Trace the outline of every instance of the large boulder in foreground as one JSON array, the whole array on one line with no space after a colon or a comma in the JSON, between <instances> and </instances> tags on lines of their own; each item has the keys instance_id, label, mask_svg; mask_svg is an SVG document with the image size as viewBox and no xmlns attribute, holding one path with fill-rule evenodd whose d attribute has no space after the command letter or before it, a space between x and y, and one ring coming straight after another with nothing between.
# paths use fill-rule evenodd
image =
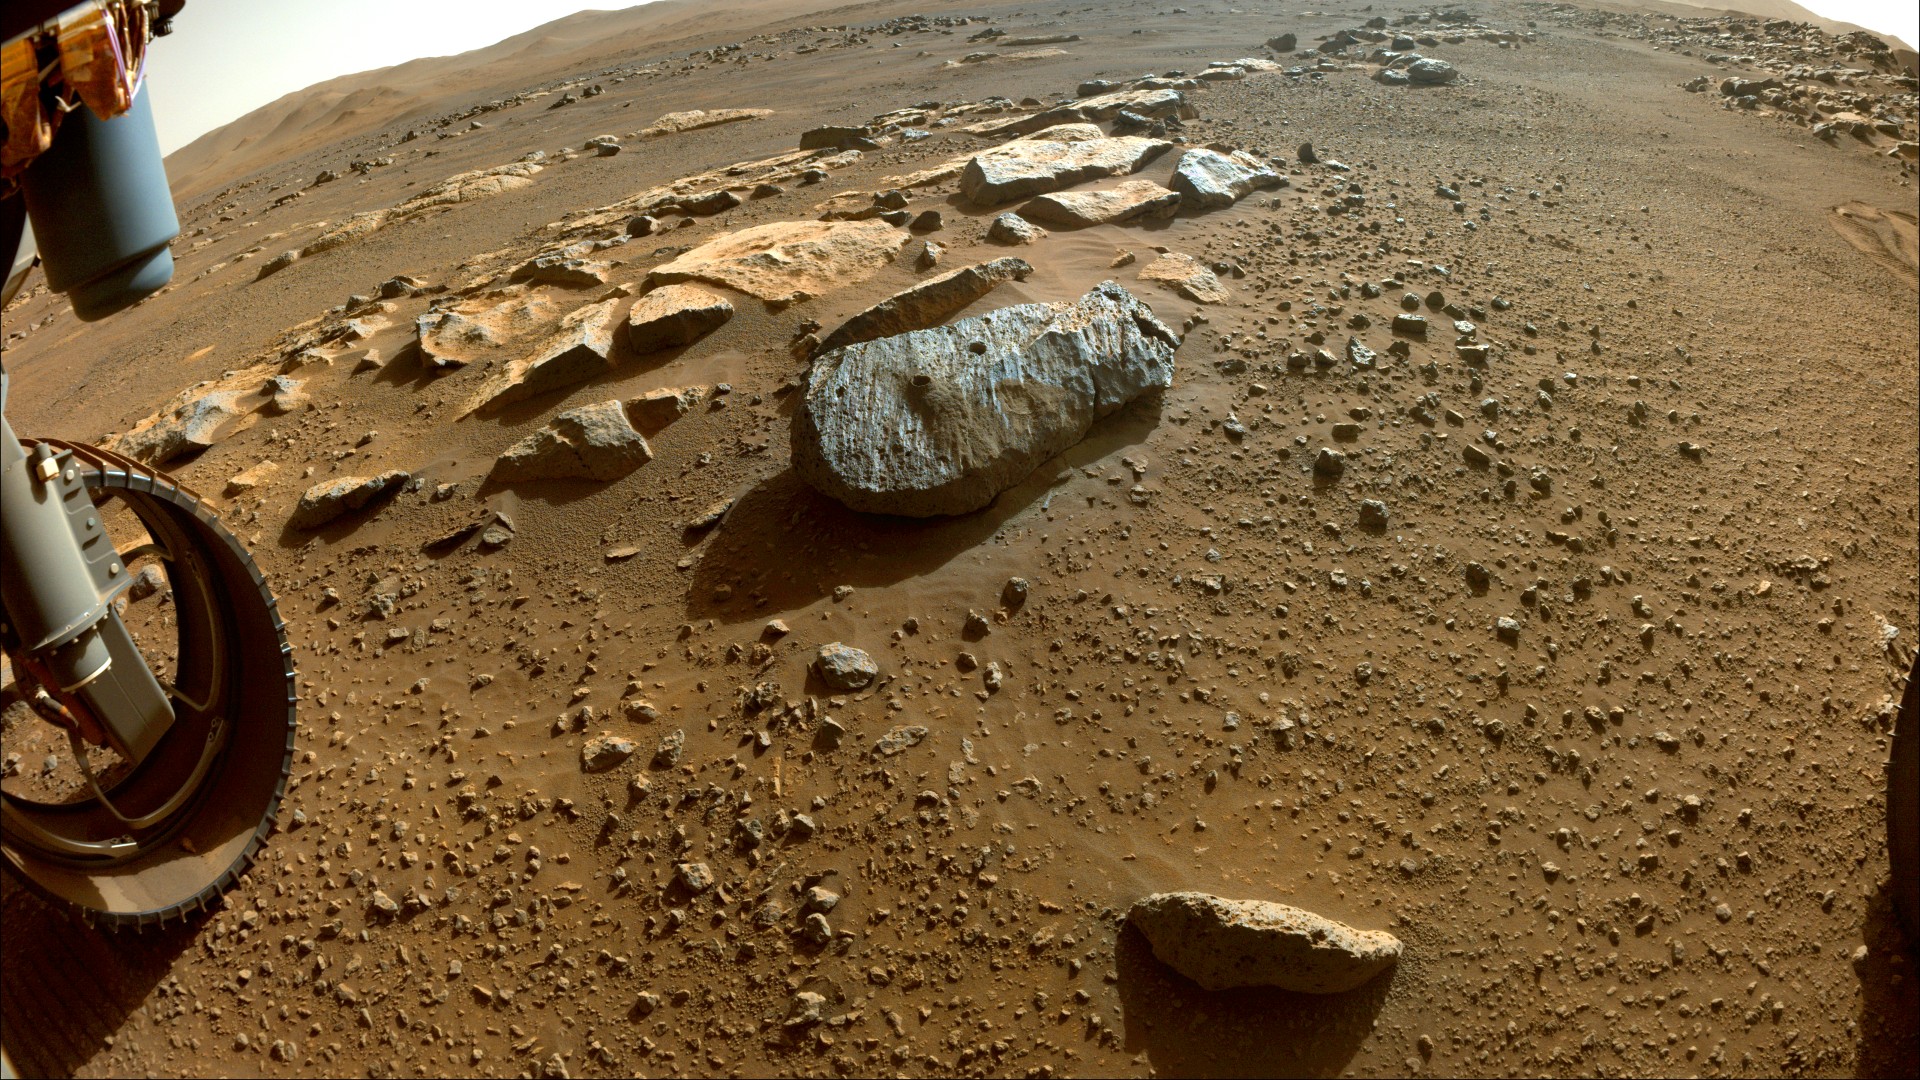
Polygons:
<instances>
[{"instance_id":1,"label":"large boulder in foreground","mask_svg":"<svg viewBox=\"0 0 1920 1080\"><path fill-rule=\"evenodd\" d=\"M801 478L855 510L920 517L965 513L985 506L1048 459L1083 439L1092 423L1150 389L1170 386L1179 339L1144 303L1110 280L1072 303L1017 305L953 323L838 349L816 357L792 429L792 461Z\"/></svg>"},{"instance_id":2,"label":"large boulder in foreground","mask_svg":"<svg viewBox=\"0 0 1920 1080\"><path fill-rule=\"evenodd\" d=\"M962 193L976 204L990 206L1060 190L1103 177L1134 173L1172 146L1168 141L1129 136L1070 142L1019 140L975 154L962 169L960 183Z\"/></svg>"},{"instance_id":3,"label":"large boulder in foreground","mask_svg":"<svg viewBox=\"0 0 1920 1080\"><path fill-rule=\"evenodd\" d=\"M1283 178L1257 157L1245 151L1237 150L1227 155L1208 149L1192 149L1183 154L1176 166L1170 187L1179 193L1184 206L1194 211L1227 208L1254 190L1281 186Z\"/></svg>"},{"instance_id":4,"label":"large boulder in foreground","mask_svg":"<svg viewBox=\"0 0 1920 1080\"><path fill-rule=\"evenodd\" d=\"M610 400L571 409L558 414L551 423L513 445L497 460L491 475L494 480L505 483L547 479L585 479L608 481L624 476L653 458L649 444L633 426L623 401Z\"/></svg>"},{"instance_id":5,"label":"large boulder in foreground","mask_svg":"<svg viewBox=\"0 0 1920 1080\"><path fill-rule=\"evenodd\" d=\"M952 270L919 283L888 298L853 316L825 338L816 351L821 352L934 326L975 301L1006 280L1024 280L1032 273L1032 266L1018 257L1006 257Z\"/></svg>"},{"instance_id":6,"label":"large boulder in foreground","mask_svg":"<svg viewBox=\"0 0 1920 1080\"><path fill-rule=\"evenodd\" d=\"M1360 930L1307 911L1275 902L1230 900L1198 892L1173 892L1150 895L1136 902L1128 913L1129 922L1145 936L1157 958L1209 991L1267 985L1306 993L1336 993L1358 987L1395 964L1403 948L1398 939L1384 932Z\"/></svg>"}]
</instances>

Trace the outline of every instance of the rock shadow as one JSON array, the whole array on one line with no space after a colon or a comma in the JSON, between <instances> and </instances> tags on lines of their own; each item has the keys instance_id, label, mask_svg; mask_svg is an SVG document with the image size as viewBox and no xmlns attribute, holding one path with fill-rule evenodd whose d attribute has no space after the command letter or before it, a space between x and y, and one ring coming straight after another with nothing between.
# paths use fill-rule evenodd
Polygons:
<instances>
[{"instance_id":1,"label":"rock shadow","mask_svg":"<svg viewBox=\"0 0 1920 1080\"><path fill-rule=\"evenodd\" d=\"M693 570L686 606L689 618L734 622L767 617L813 604L838 586L883 587L932 572L956 556L979 545L1048 492L1064 475L1125 447L1142 443L1161 419L1160 395L1147 395L1098 422L1079 443L1046 462L983 510L959 516L926 519L859 513L814 490L789 467L738 495L723 521L710 530L686 533L688 547L705 545Z\"/></svg>"},{"instance_id":2,"label":"rock shadow","mask_svg":"<svg viewBox=\"0 0 1920 1080\"><path fill-rule=\"evenodd\" d=\"M1115 948L1124 1050L1135 1055L1145 1051L1155 1075L1191 1077L1320 1077L1341 1075L1370 1035L1398 969L1392 969L1358 988L1341 994L1317 995L1265 987L1209 992L1157 960L1143 934L1129 924L1123 925Z\"/></svg>"},{"instance_id":3,"label":"rock shadow","mask_svg":"<svg viewBox=\"0 0 1920 1080\"><path fill-rule=\"evenodd\" d=\"M22 1076L68 1077L97 1060L124 1028L130 1016L145 1005L158 984L169 976L179 955L192 945L206 917L197 916L161 929L140 933L115 933L87 925L36 895L9 874L0 876L0 898L5 928L3 956L9 991L0 997L0 1029L6 1033L5 1049L15 1073Z\"/></svg>"},{"instance_id":4,"label":"rock shadow","mask_svg":"<svg viewBox=\"0 0 1920 1080\"><path fill-rule=\"evenodd\" d=\"M1883 881L1868 899L1862 926L1862 936L1868 955L1853 966L1861 991L1856 1019L1856 1077L1903 1077L1920 1075L1920 1029L1911 1020L1920 1013L1920 980L1913 977L1913 968L1920 949L1906 934L1897 919L1892 881Z\"/></svg>"}]
</instances>

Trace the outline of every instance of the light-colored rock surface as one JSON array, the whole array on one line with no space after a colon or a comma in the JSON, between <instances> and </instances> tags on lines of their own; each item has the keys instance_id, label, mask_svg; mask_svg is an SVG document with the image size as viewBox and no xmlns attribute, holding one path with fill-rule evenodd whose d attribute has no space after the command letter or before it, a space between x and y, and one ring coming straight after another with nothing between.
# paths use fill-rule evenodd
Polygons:
<instances>
[{"instance_id":1,"label":"light-colored rock surface","mask_svg":"<svg viewBox=\"0 0 1920 1080\"><path fill-rule=\"evenodd\" d=\"M1191 256L1182 253L1168 252L1140 270L1138 276L1140 280L1156 282L1168 286L1184 297L1197 303L1214 304L1226 302L1230 296L1213 271Z\"/></svg>"},{"instance_id":2,"label":"light-colored rock surface","mask_svg":"<svg viewBox=\"0 0 1920 1080\"><path fill-rule=\"evenodd\" d=\"M863 650L836 642L820 646L813 662L814 669L829 688L838 691L854 691L868 686L878 674L878 668L870 655Z\"/></svg>"},{"instance_id":3,"label":"light-colored rock surface","mask_svg":"<svg viewBox=\"0 0 1920 1080\"><path fill-rule=\"evenodd\" d=\"M1183 207L1193 210L1208 210L1228 207L1252 191L1280 186L1283 178L1259 158L1245 151L1236 150L1229 155L1206 149L1193 149L1184 153L1176 165L1170 187L1180 195Z\"/></svg>"},{"instance_id":4,"label":"light-colored rock surface","mask_svg":"<svg viewBox=\"0 0 1920 1080\"><path fill-rule=\"evenodd\" d=\"M625 402L625 409L628 420L635 428L643 433L657 432L686 414L706 396L709 387L700 385L653 390Z\"/></svg>"},{"instance_id":5,"label":"light-colored rock surface","mask_svg":"<svg viewBox=\"0 0 1920 1080\"><path fill-rule=\"evenodd\" d=\"M822 340L815 353L937 325L1007 280L1026 280L1033 268L1024 259L1005 257L974 265L955 269L919 283L888 298L850 318Z\"/></svg>"},{"instance_id":6,"label":"light-colored rock surface","mask_svg":"<svg viewBox=\"0 0 1920 1080\"><path fill-rule=\"evenodd\" d=\"M1123 110L1143 117L1163 119L1169 118L1190 119L1197 117L1197 112L1187 101L1184 92L1173 89L1146 89L1117 91L1081 99L1073 103L1074 107L1091 118L1102 121L1109 120Z\"/></svg>"},{"instance_id":7,"label":"light-colored rock surface","mask_svg":"<svg viewBox=\"0 0 1920 1080\"><path fill-rule=\"evenodd\" d=\"M809 221L769 223L727 234L699 246L650 271L646 280L653 285L697 280L722 285L775 304L790 303L804 296L819 296L866 279L893 260L910 235L907 231L878 220L825 222Z\"/></svg>"},{"instance_id":8,"label":"light-colored rock surface","mask_svg":"<svg viewBox=\"0 0 1920 1080\"><path fill-rule=\"evenodd\" d=\"M163 464L186 453L211 447L233 428L249 410L242 402L250 396L237 389L223 389L194 397L170 410L156 415L114 441L114 450L152 464Z\"/></svg>"},{"instance_id":9,"label":"light-colored rock surface","mask_svg":"<svg viewBox=\"0 0 1920 1080\"><path fill-rule=\"evenodd\" d=\"M685 284L667 284L648 292L638 300L628 314L625 331L627 347L634 353L641 354L687 345L699 340L720 327L733 317L735 309L725 297L697 285Z\"/></svg>"},{"instance_id":10,"label":"light-colored rock surface","mask_svg":"<svg viewBox=\"0 0 1920 1080\"><path fill-rule=\"evenodd\" d=\"M491 475L497 482L510 483L549 479L588 479L606 481L616 479L647 463L654 456L645 438L633 427L624 402L609 400L562 411L546 426L516 443L498 458Z\"/></svg>"},{"instance_id":11,"label":"light-colored rock surface","mask_svg":"<svg viewBox=\"0 0 1920 1080\"><path fill-rule=\"evenodd\" d=\"M1128 912L1128 921L1144 935L1157 958L1209 991L1266 985L1307 993L1336 993L1359 987L1396 963L1403 949L1398 939L1384 932L1360 930L1304 910L1273 902L1229 900L1196 891L1154 894L1137 901Z\"/></svg>"},{"instance_id":12,"label":"light-colored rock surface","mask_svg":"<svg viewBox=\"0 0 1920 1080\"><path fill-rule=\"evenodd\" d=\"M1057 192L1039 196L1024 204L1019 211L1022 216L1051 225L1082 226L1120 223L1136 219L1157 220L1170 217L1180 209L1182 195L1151 181L1129 179L1108 190Z\"/></svg>"},{"instance_id":13,"label":"light-colored rock surface","mask_svg":"<svg viewBox=\"0 0 1920 1080\"><path fill-rule=\"evenodd\" d=\"M1099 125L1092 123L1068 122L1037 129L1030 134L1020 136L1019 140L1036 141L1049 141L1063 143L1084 142L1098 140L1108 137L1106 132Z\"/></svg>"},{"instance_id":14,"label":"light-colored rock surface","mask_svg":"<svg viewBox=\"0 0 1920 1080\"><path fill-rule=\"evenodd\" d=\"M430 310L416 317L416 335L422 364L431 370L451 370L488 357L493 351L527 340L555 323L560 317L560 310L554 302L538 294L525 294L494 302L483 300L464 301L447 307Z\"/></svg>"},{"instance_id":15,"label":"light-colored rock surface","mask_svg":"<svg viewBox=\"0 0 1920 1080\"><path fill-rule=\"evenodd\" d=\"M1135 172L1172 146L1167 141L1130 136L1124 136L1067 143L1038 140L1018 140L974 155L963 168L960 179L962 194L977 204L991 206L1059 190L1104 177Z\"/></svg>"},{"instance_id":16,"label":"light-colored rock surface","mask_svg":"<svg viewBox=\"0 0 1920 1080\"><path fill-rule=\"evenodd\" d=\"M230 498L258 488L270 481L279 470L279 465L271 460L263 460L257 464L237 473L228 480L224 491Z\"/></svg>"},{"instance_id":17,"label":"light-colored rock surface","mask_svg":"<svg viewBox=\"0 0 1920 1080\"><path fill-rule=\"evenodd\" d=\"M638 133L639 138L655 138L710 127L760 118L774 114L772 109L744 108L703 110L698 109L671 113L661 116Z\"/></svg>"},{"instance_id":18,"label":"light-colored rock surface","mask_svg":"<svg viewBox=\"0 0 1920 1080\"><path fill-rule=\"evenodd\" d=\"M303 493L288 521L290 527L300 530L313 530L331 523L347 513L363 509L376 501L396 495L411 479L410 473L399 470L391 470L374 477L344 476L314 484Z\"/></svg>"},{"instance_id":19,"label":"light-colored rock surface","mask_svg":"<svg viewBox=\"0 0 1920 1080\"><path fill-rule=\"evenodd\" d=\"M1170 386L1178 337L1125 289L1107 281L1074 303L1016 305L940 327L855 345L817 357L793 423L792 460L799 475L819 490L857 510L913 516L957 514L981 508L1048 459L1083 438L1091 424L1149 389Z\"/></svg>"},{"instance_id":20,"label":"light-colored rock surface","mask_svg":"<svg viewBox=\"0 0 1920 1080\"><path fill-rule=\"evenodd\" d=\"M535 395L570 386L604 372L608 368L620 299L616 298L587 306L567 315L556 332L536 353L504 364L486 379L469 403L465 412L488 411Z\"/></svg>"}]
</instances>

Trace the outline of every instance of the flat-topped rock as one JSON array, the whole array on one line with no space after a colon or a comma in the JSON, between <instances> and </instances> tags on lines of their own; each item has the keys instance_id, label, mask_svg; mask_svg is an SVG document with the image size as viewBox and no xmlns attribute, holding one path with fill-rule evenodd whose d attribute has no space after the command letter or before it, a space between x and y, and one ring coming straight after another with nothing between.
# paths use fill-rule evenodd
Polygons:
<instances>
[{"instance_id":1,"label":"flat-topped rock","mask_svg":"<svg viewBox=\"0 0 1920 1080\"><path fill-rule=\"evenodd\" d=\"M209 448L231 431L250 410L241 404L247 394L238 389L223 389L201 395L158 415L113 441L113 448L119 452L157 466L188 453Z\"/></svg>"},{"instance_id":2,"label":"flat-topped rock","mask_svg":"<svg viewBox=\"0 0 1920 1080\"><path fill-rule=\"evenodd\" d=\"M1089 97L1073 102L1072 106L1089 118L1103 121L1111 119L1123 110L1143 117L1155 119L1194 119L1199 114L1188 102L1184 93L1176 88L1122 90Z\"/></svg>"},{"instance_id":3,"label":"flat-topped rock","mask_svg":"<svg viewBox=\"0 0 1920 1080\"><path fill-rule=\"evenodd\" d=\"M1180 194L1182 205L1191 210L1208 210L1228 207L1252 191L1280 186L1283 181L1281 176L1258 157L1239 149L1228 155L1207 149L1193 149L1184 153L1176 165L1170 187Z\"/></svg>"},{"instance_id":4,"label":"flat-topped rock","mask_svg":"<svg viewBox=\"0 0 1920 1080\"><path fill-rule=\"evenodd\" d=\"M1126 289L1109 280L1073 303L1022 304L937 327L835 349L816 358L791 429L794 470L811 485L856 510L921 517L969 512L988 505L999 492L1020 482L1044 461L1081 440L1095 421L1152 389L1170 386L1178 337Z\"/></svg>"},{"instance_id":5,"label":"flat-topped rock","mask_svg":"<svg viewBox=\"0 0 1920 1080\"><path fill-rule=\"evenodd\" d=\"M520 400L573 385L608 370L620 301L618 297L581 308L562 319L560 328L536 353L511 361L490 376L472 398L465 412L491 411Z\"/></svg>"},{"instance_id":6,"label":"flat-topped rock","mask_svg":"<svg viewBox=\"0 0 1920 1080\"><path fill-rule=\"evenodd\" d=\"M850 318L822 341L815 353L935 326L1008 280L1026 280L1033 267L1021 258L1006 257L952 270L905 289Z\"/></svg>"},{"instance_id":7,"label":"flat-topped rock","mask_svg":"<svg viewBox=\"0 0 1920 1080\"><path fill-rule=\"evenodd\" d=\"M644 294L630 310L625 324L626 344L633 353L642 354L688 345L699 340L726 323L736 313L733 305L724 297L698 285L669 283Z\"/></svg>"},{"instance_id":8,"label":"flat-topped rock","mask_svg":"<svg viewBox=\"0 0 1920 1080\"><path fill-rule=\"evenodd\" d=\"M391 470L374 477L346 476L316 483L303 493L288 521L290 528L309 531L320 528L351 512L363 509L379 500L390 498L401 490L411 479L411 474L401 470Z\"/></svg>"},{"instance_id":9,"label":"flat-topped rock","mask_svg":"<svg viewBox=\"0 0 1920 1080\"><path fill-rule=\"evenodd\" d=\"M1209 304L1226 302L1230 296L1213 271L1191 256L1182 253L1170 252L1162 255L1139 271L1140 280L1160 283L1173 289L1182 296L1197 303Z\"/></svg>"},{"instance_id":10,"label":"flat-topped rock","mask_svg":"<svg viewBox=\"0 0 1920 1080\"><path fill-rule=\"evenodd\" d=\"M1384 932L1360 930L1304 910L1273 902L1228 900L1196 891L1154 894L1134 903L1127 920L1146 938L1156 957L1209 991L1270 985L1305 993L1338 993L1360 986L1396 963L1403 949L1399 940Z\"/></svg>"},{"instance_id":11,"label":"flat-topped rock","mask_svg":"<svg viewBox=\"0 0 1920 1080\"><path fill-rule=\"evenodd\" d=\"M1039 196L1024 204L1019 211L1022 216L1051 225L1082 226L1119 223L1137 219L1154 220L1171 217L1181 206L1181 195L1151 181L1130 179L1109 190L1057 192Z\"/></svg>"},{"instance_id":12,"label":"flat-topped rock","mask_svg":"<svg viewBox=\"0 0 1920 1080\"><path fill-rule=\"evenodd\" d=\"M989 206L1060 190L1103 177L1133 173L1171 147L1170 142L1133 136L1121 136L1067 143L1043 140L1018 140L974 155L961 171L960 184L964 196L978 204Z\"/></svg>"},{"instance_id":13,"label":"flat-topped rock","mask_svg":"<svg viewBox=\"0 0 1920 1080\"><path fill-rule=\"evenodd\" d=\"M717 237L648 272L647 282L654 286L689 281L702 281L728 287L777 305L821 295L866 279L893 260L910 235L906 230L876 219L860 221L791 221L768 223Z\"/></svg>"},{"instance_id":14,"label":"flat-topped rock","mask_svg":"<svg viewBox=\"0 0 1920 1080\"><path fill-rule=\"evenodd\" d=\"M466 301L428 311L415 318L416 335L421 364L431 370L450 370L459 368L539 333L560 318L557 305L543 296L534 294L512 297L496 303Z\"/></svg>"}]
</instances>

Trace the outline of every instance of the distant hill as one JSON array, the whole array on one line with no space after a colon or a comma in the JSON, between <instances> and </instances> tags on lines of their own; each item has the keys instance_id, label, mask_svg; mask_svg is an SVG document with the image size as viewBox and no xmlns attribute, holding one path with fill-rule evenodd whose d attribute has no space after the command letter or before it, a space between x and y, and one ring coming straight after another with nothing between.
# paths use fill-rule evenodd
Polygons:
<instances>
[{"instance_id":1,"label":"distant hill","mask_svg":"<svg viewBox=\"0 0 1920 1080\"><path fill-rule=\"evenodd\" d=\"M286 95L200 137L167 156L166 165L177 198L197 194L316 147L382 128L413 114L435 115L471 104L475 92L510 81L517 86L593 66L597 58L611 58L698 36L689 46L723 43L732 28L838 6L819 0L741 0L725 5L727 19L716 19L716 6L708 0L662 0L622 10L577 12L486 47L451 56L429 57L328 80Z\"/></svg>"}]
</instances>

